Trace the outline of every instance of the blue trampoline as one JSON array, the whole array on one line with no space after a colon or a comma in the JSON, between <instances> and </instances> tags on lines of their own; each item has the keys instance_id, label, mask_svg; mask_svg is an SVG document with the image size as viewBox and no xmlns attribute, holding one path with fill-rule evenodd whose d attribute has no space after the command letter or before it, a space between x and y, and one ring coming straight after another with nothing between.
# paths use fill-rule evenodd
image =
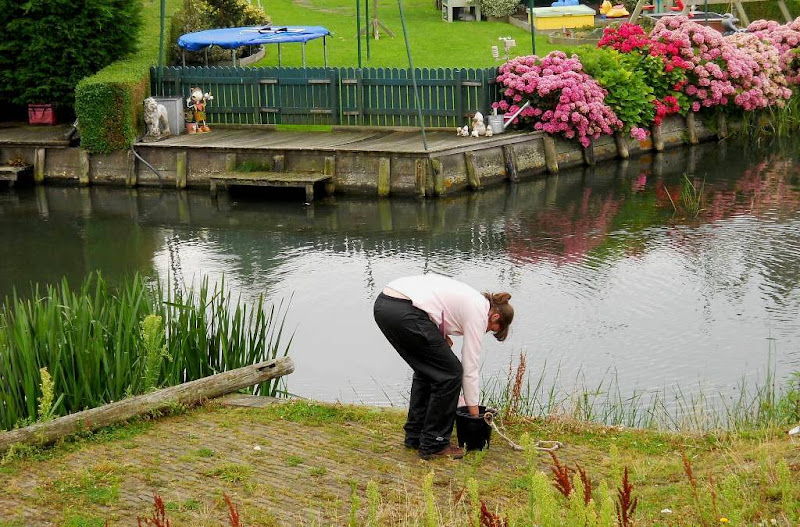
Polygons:
<instances>
[{"instance_id":1,"label":"blue trampoline","mask_svg":"<svg viewBox=\"0 0 800 527\"><path fill-rule=\"evenodd\" d=\"M239 47L272 44L278 44L278 65L281 66L281 43L302 43L303 47L302 52L303 67L306 67L306 59L305 46L308 41L323 38L324 61L327 68L327 48L326 37L331 35L330 31L320 26L252 26L248 27L225 28L206 30L182 35L178 40L178 44L181 48L191 51L199 51L214 45L226 49L234 50ZM235 52L233 56L235 66Z\"/></svg>"}]
</instances>

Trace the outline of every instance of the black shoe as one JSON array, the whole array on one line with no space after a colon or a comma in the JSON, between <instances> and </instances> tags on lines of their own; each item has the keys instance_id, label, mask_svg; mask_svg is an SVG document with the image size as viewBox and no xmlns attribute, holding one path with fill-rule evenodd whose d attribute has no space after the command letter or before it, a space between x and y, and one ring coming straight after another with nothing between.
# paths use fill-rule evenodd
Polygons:
<instances>
[{"instance_id":1,"label":"black shoe","mask_svg":"<svg viewBox=\"0 0 800 527\"><path fill-rule=\"evenodd\" d=\"M408 439L404 441L404 445L407 449L418 450L419 450L420 445L419 441L409 440Z\"/></svg>"},{"instance_id":2,"label":"black shoe","mask_svg":"<svg viewBox=\"0 0 800 527\"><path fill-rule=\"evenodd\" d=\"M450 444L441 450L437 452L431 453L426 453L420 452L420 457L425 460L428 460L440 458L461 459L464 455L464 450L460 447Z\"/></svg>"}]
</instances>

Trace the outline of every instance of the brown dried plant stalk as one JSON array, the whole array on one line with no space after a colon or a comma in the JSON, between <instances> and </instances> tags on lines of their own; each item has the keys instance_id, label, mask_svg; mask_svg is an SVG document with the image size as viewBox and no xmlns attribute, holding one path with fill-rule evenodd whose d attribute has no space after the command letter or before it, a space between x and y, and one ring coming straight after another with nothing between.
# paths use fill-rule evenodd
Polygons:
<instances>
[{"instance_id":1,"label":"brown dried plant stalk","mask_svg":"<svg viewBox=\"0 0 800 527\"><path fill-rule=\"evenodd\" d=\"M576 463L576 467L582 481L584 489L584 502L587 506L592 499L592 484L590 479L587 473L581 466Z\"/></svg>"},{"instance_id":2,"label":"brown dried plant stalk","mask_svg":"<svg viewBox=\"0 0 800 527\"><path fill-rule=\"evenodd\" d=\"M701 508L698 485L696 478L693 472L693 468L684 449L682 447L680 451L685 474L691 487L696 509L700 512Z\"/></svg>"},{"instance_id":3,"label":"brown dried plant stalk","mask_svg":"<svg viewBox=\"0 0 800 527\"><path fill-rule=\"evenodd\" d=\"M223 493L223 498L227 505L229 517L230 527L245 527L241 521L240 515L236 507L232 502L229 496L225 493Z\"/></svg>"},{"instance_id":4,"label":"brown dried plant stalk","mask_svg":"<svg viewBox=\"0 0 800 527\"><path fill-rule=\"evenodd\" d=\"M522 387L525 376L526 366L526 355L523 351L520 355L519 362L513 376L513 383L512 380L512 362L509 363L509 369L507 391L506 395L507 405L504 414L504 418L518 415L521 398Z\"/></svg>"},{"instance_id":5,"label":"brown dried plant stalk","mask_svg":"<svg viewBox=\"0 0 800 527\"><path fill-rule=\"evenodd\" d=\"M632 491L633 487L629 480L628 466L625 466L621 487L617 489L617 500L615 506L619 527L630 527L632 525L632 518L638 504L638 497L632 497Z\"/></svg>"},{"instance_id":6,"label":"brown dried plant stalk","mask_svg":"<svg viewBox=\"0 0 800 527\"><path fill-rule=\"evenodd\" d=\"M557 489L565 498L569 497L573 490L571 474L574 471L565 465L562 465L557 455L551 451L550 453L553 463L551 470L554 476L554 485Z\"/></svg>"},{"instance_id":7,"label":"brown dried plant stalk","mask_svg":"<svg viewBox=\"0 0 800 527\"><path fill-rule=\"evenodd\" d=\"M508 527L508 522L507 518L503 518L499 515L491 512L488 508L483 500L481 500L481 514L480 523L482 527Z\"/></svg>"},{"instance_id":8,"label":"brown dried plant stalk","mask_svg":"<svg viewBox=\"0 0 800 527\"><path fill-rule=\"evenodd\" d=\"M160 495L156 493L154 497L153 513L151 518L144 518L137 516L137 522L139 527L153 526L156 527L171 527L171 523L166 516L164 501Z\"/></svg>"}]
</instances>

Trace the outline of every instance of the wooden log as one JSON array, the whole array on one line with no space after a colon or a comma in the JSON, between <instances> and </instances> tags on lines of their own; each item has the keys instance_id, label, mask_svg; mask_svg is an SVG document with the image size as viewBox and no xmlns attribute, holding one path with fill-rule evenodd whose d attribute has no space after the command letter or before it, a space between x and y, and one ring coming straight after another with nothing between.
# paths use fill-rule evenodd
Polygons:
<instances>
[{"instance_id":1,"label":"wooden log","mask_svg":"<svg viewBox=\"0 0 800 527\"><path fill-rule=\"evenodd\" d=\"M34 181L37 183L43 183L45 176L45 166L46 152L45 148L36 148L34 156Z\"/></svg>"},{"instance_id":2,"label":"wooden log","mask_svg":"<svg viewBox=\"0 0 800 527\"><path fill-rule=\"evenodd\" d=\"M434 195L438 197L444 195L446 191L446 186L445 186L443 169L441 161L438 159L431 159L430 162L432 170L433 175L434 191Z\"/></svg>"},{"instance_id":3,"label":"wooden log","mask_svg":"<svg viewBox=\"0 0 800 527\"><path fill-rule=\"evenodd\" d=\"M386 157L381 157L379 160L379 165L377 185L378 195L380 197L386 197L390 195L391 177L391 166L390 159Z\"/></svg>"},{"instance_id":4,"label":"wooden log","mask_svg":"<svg viewBox=\"0 0 800 527\"><path fill-rule=\"evenodd\" d=\"M425 184L426 186L427 172L427 164L425 160L420 158L415 161L415 194L419 197L425 197L426 191Z\"/></svg>"},{"instance_id":5,"label":"wooden log","mask_svg":"<svg viewBox=\"0 0 800 527\"><path fill-rule=\"evenodd\" d=\"M0 453L17 443L41 445L51 443L63 437L83 431L91 431L149 413L165 409L177 404L193 404L203 400L218 397L268 380L286 375L294 371L294 364L290 357L263 362L210 376L186 383L118 401L110 404L72 414L18 429L0 432Z\"/></svg>"},{"instance_id":6,"label":"wooden log","mask_svg":"<svg viewBox=\"0 0 800 527\"><path fill-rule=\"evenodd\" d=\"M467 178L469 185L472 190L477 190L481 188L481 183L475 162L474 152L468 151L464 153Z\"/></svg>"},{"instance_id":7,"label":"wooden log","mask_svg":"<svg viewBox=\"0 0 800 527\"><path fill-rule=\"evenodd\" d=\"M137 159L132 150L128 150L126 157L126 186L130 187L134 187L138 184L137 167Z\"/></svg>"},{"instance_id":8,"label":"wooden log","mask_svg":"<svg viewBox=\"0 0 800 527\"><path fill-rule=\"evenodd\" d=\"M619 132L615 132L614 135L615 144L617 151L618 157L624 160L629 159L630 156L627 141L623 134Z\"/></svg>"},{"instance_id":9,"label":"wooden log","mask_svg":"<svg viewBox=\"0 0 800 527\"><path fill-rule=\"evenodd\" d=\"M86 186L90 184L90 160L88 151L82 148L80 148L78 152L79 156L79 174L78 172L79 179L79 184L82 186Z\"/></svg>"},{"instance_id":10,"label":"wooden log","mask_svg":"<svg viewBox=\"0 0 800 527\"><path fill-rule=\"evenodd\" d=\"M554 139L551 135L547 134L542 136L546 165L549 173L554 174L559 172L557 152Z\"/></svg>"},{"instance_id":11,"label":"wooden log","mask_svg":"<svg viewBox=\"0 0 800 527\"><path fill-rule=\"evenodd\" d=\"M695 113L690 110L686 117L686 125L688 133L688 137L690 145L695 145L699 144L699 141L697 133L696 122L695 117Z\"/></svg>"},{"instance_id":12,"label":"wooden log","mask_svg":"<svg viewBox=\"0 0 800 527\"><path fill-rule=\"evenodd\" d=\"M517 171L518 162L516 152L513 145L503 145L502 149L503 153L507 176L512 183L518 181L518 169Z\"/></svg>"},{"instance_id":13,"label":"wooden log","mask_svg":"<svg viewBox=\"0 0 800 527\"><path fill-rule=\"evenodd\" d=\"M331 176L331 178L325 182L325 188L326 194L330 196L334 194L336 190L335 181L335 167L336 165L334 156L326 156L324 161L323 174L327 176Z\"/></svg>"},{"instance_id":14,"label":"wooden log","mask_svg":"<svg viewBox=\"0 0 800 527\"><path fill-rule=\"evenodd\" d=\"M187 184L187 151L181 151L176 154L176 188L181 190L186 188Z\"/></svg>"}]
</instances>

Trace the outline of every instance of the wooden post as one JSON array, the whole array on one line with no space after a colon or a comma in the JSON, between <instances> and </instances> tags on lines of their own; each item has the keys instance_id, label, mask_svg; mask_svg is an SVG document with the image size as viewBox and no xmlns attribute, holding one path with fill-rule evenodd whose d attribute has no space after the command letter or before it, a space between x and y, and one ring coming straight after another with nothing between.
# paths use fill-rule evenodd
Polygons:
<instances>
[{"instance_id":1,"label":"wooden post","mask_svg":"<svg viewBox=\"0 0 800 527\"><path fill-rule=\"evenodd\" d=\"M305 184L305 189L306 203L310 203L313 202L314 198L314 185L312 184L307 184L306 186Z\"/></svg>"},{"instance_id":2,"label":"wooden post","mask_svg":"<svg viewBox=\"0 0 800 527\"><path fill-rule=\"evenodd\" d=\"M550 134L546 134L542 136L543 141L546 165L549 173L554 174L559 173L558 159L554 139Z\"/></svg>"},{"instance_id":3,"label":"wooden post","mask_svg":"<svg viewBox=\"0 0 800 527\"><path fill-rule=\"evenodd\" d=\"M695 145L699 144L696 126L696 120L695 113L690 110L686 117L686 123L688 134L689 142L691 145Z\"/></svg>"},{"instance_id":4,"label":"wooden post","mask_svg":"<svg viewBox=\"0 0 800 527\"><path fill-rule=\"evenodd\" d=\"M616 147L619 158L624 159L629 159L630 155L626 138L619 132L614 132L614 138Z\"/></svg>"},{"instance_id":5,"label":"wooden post","mask_svg":"<svg viewBox=\"0 0 800 527\"><path fill-rule=\"evenodd\" d=\"M425 190L427 171L426 172L427 164L425 159L421 158L416 160L415 165L415 192L417 196L424 198L426 193L426 188Z\"/></svg>"},{"instance_id":6,"label":"wooden post","mask_svg":"<svg viewBox=\"0 0 800 527\"><path fill-rule=\"evenodd\" d=\"M185 189L187 185L187 151L181 151L176 154L176 189Z\"/></svg>"},{"instance_id":7,"label":"wooden post","mask_svg":"<svg viewBox=\"0 0 800 527\"><path fill-rule=\"evenodd\" d=\"M481 188L481 183L477 171L475 164L475 157L473 151L469 151L464 153L465 159L466 169L467 175L467 179L470 186L473 190L477 190Z\"/></svg>"},{"instance_id":8,"label":"wooden post","mask_svg":"<svg viewBox=\"0 0 800 527\"><path fill-rule=\"evenodd\" d=\"M34 156L34 181L37 183L44 183L45 172L46 148L36 148Z\"/></svg>"},{"instance_id":9,"label":"wooden post","mask_svg":"<svg viewBox=\"0 0 800 527\"><path fill-rule=\"evenodd\" d=\"M80 432L95 430L145 414L159 411L175 405L187 405L213 398L289 374L294 371L294 364L290 356L264 362L228 371L186 383L125 399L99 407L82 411L52 420L13 430L0 432L0 452L4 452L14 444L47 444L66 436Z\"/></svg>"},{"instance_id":10,"label":"wooden post","mask_svg":"<svg viewBox=\"0 0 800 527\"><path fill-rule=\"evenodd\" d=\"M594 151L594 145L593 140L590 140L590 145L582 149L583 151L583 155L584 163L589 166L596 166L596 161Z\"/></svg>"},{"instance_id":11,"label":"wooden post","mask_svg":"<svg viewBox=\"0 0 800 527\"><path fill-rule=\"evenodd\" d=\"M433 175L434 189L434 193L437 197L445 195L446 190L444 182L443 169L440 159L431 159L431 164Z\"/></svg>"},{"instance_id":12,"label":"wooden post","mask_svg":"<svg viewBox=\"0 0 800 527\"><path fill-rule=\"evenodd\" d=\"M740 0L735 0L735 3L740 20L742 23L743 27L749 26L750 22L746 12Z\"/></svg>"},{"instance_id":13,"label":"wooden post","mask_svg":"<svg viewBox=\"0 0 800 527\"><path fill-rule=\"evenodd\" d=\"M390 159L382 156L379 160L378 180L377 184L379 197L385 197L389 195L391 182L391 166Z\"/></svg>"},{"instance_id":14,"label":"wooden post","mask_svg":"<svg viewBox=\"0 0 800 527\"><path fill-rule=\"evenodd\" d=\"M718 140L726 139L728 136L728 129L726 117L724 113L721 111L717 114Z\"/></svg>"},{"instance_id":15,"label":"wooden post","mask_svg":"<svg viewBox=\"0 0 800 527\"><path fill-rule=\"evenodd\" d=\"M79 162L78 173L79 185L86 186L90 184L90 163L88 151L82 148L78 149Z\"/></svg>"},{"instance_id":16,"label":"wooden post","mask_svg":"<svg viewBox=\"0 0 800 527\"><path fill-rule=\"evenodd\" d=\"M234 172L236 168L237 164L237 153L227 153L225 159L225 172Z\"/></svg>"},{"instance_id":17,"label":"wooden post","mask_svg":"<svg viewBox=\"0 0 800 527\"><path fill-rule=\"evenodd\" d=\"M664 149L664 141L662 135L662 128L660 124L653 124L651 132L652 132L652 136L653 148L658 152L662 152Z\"/></svg>"},{"instance_id":18,"label":"wooden post","mask_svg":"<svg viewBox=\"0 0 800 527\"><path fill-rule=\"evenodd\" d=\"M331 156L327 156L324 161L323 174L331 176L331 178L325 182L325 191L327 195L334 195L336 187L335 180L335 157Z\"/></svg>"},{"instance_id":19,"label":"wooden post","mask_svg":"<svg viewBox=\"0 0 800 527\"><path fill-rule=\"evenodd\" d=\"M518 162L516 152L513 145L503 145L502 149L503 149L504 158L507 176L511 182L518 182L518 175L517 168Z\"/></svg>"},{"instance_id":20,"label":"wooden post","mask_svg":"<svg viewBox=\"0 0 800 527\"><path fill-rule=\"evenodd\" d=\"M630 17L629 22L633 24L636 24L643 8L644 4L646 0L638 0L638 1Z\"/></svg>"},{"instance_id":21,"label":"wooden post","mask_svg":"<svg viewBox=\"0 0 800 527\"><path fill-rule=\"evenodd\" d=\"M791 23L793 19L786 5L784 0L778 0L777 4L787 23Z\"/></svg>"},{"instance_id":22,"label":"wooden post","mask_svg":"<svg viewBox=\"0 0 800 527\"><path fill-rule=\"evenodd\" d=\"M128 150L126 157L126 187L134 187L138 184L137 165L137 159L132 150Z\"/></svg>"},{"instance_id":23,"label":"wooden post","mask_svg":"<svg viewBox=\"0 0 800 527\"><path fill-rule=\"evenodd\" d=\"M272 170L275 172L283 172L285 169L285 156L282 154L278 154L273 156L273 165Z\"/></svg>"}]
</instances>

